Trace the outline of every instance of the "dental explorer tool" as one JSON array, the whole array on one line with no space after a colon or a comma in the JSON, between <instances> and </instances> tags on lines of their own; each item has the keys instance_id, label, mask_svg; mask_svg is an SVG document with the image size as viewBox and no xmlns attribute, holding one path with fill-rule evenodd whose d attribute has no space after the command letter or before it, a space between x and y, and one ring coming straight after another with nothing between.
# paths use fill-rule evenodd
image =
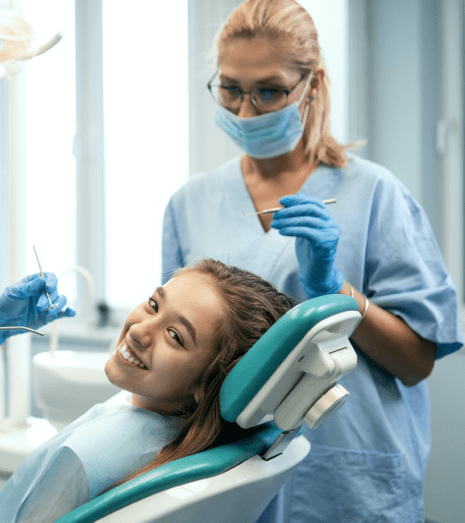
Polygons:
<instances>
[{"instance_id":1,"label":"dental explorer tool","mask_svg":"<svg viewBox=\"0 0 465 523\"><path fill-rule=\"evenodd\" d=\"M12 326L8 327L0 327L0 330L23 330L28 331L42 336L46 335L44 333L27 327L19 326Z\"/></svg>"},{"instance_id":2,"label":"dental explorer tool","mask_svg":"<svg viewBox=\"0 0 465 523\"><path fill-rule=\"evenodd\" d=\"M43 278L44 274L39 260L35 246L33 244L33 247L37 261L39 268L40 274ZM49 310L54 308L57 306L53 304L52 303L49 293L46 290L45 293L47 297L50 304L50 305L51 306L44 310Z\"/></svg>"},{"instance_id":3,"label":"dental explorer tool","mask_svg":"<svg viewBox=\"0 0 465 523\"><path fill-rule=\"evenodd\" d=\"M245 213L244 211L244 216L250 216L266 214L270 214L278 211L284 208L285 207L275 207L277 208L272 208L263 210L261 211L250 213ZM332 199L323 200L323 203L327 204L334 203L338 200L334 199L336 198Z\"/></svg>"}]
</instances>

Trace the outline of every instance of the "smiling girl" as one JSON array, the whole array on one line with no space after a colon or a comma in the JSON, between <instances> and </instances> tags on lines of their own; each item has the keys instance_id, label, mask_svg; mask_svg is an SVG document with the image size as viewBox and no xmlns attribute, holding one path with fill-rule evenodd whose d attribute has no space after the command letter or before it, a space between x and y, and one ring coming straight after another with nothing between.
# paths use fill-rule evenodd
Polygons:
<instances>
[{"instance_id":1,"label":"smiling girl","mask_svg":"<svg viewBox=\"0 0 465 523\"><path fill-rule=\"evenodd\" d=\"M182 270L131 312L125 321L115 353L108 360L105 370L110 381L125 390L103 404L97 405L36 450L21 464L0 493L0 521L45 523L52 522L105 491L158 466L211 447L216 441L225 425L220 415L219 393L222 382L228 373L253 344L286 312L294 305L293 301L262 279L246 271L212 260L205 260Z\"/></svg>"}]
</instances>

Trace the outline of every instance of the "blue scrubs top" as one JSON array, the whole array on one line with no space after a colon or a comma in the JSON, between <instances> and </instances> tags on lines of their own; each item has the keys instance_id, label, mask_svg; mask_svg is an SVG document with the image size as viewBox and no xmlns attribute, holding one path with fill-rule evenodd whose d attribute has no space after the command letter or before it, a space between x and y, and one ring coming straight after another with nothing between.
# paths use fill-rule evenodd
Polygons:
<instances>
[{"instance_id":1,"label":"blue scrubs top","mask_svg":"<svg viewBox=\"0 0 465 523\"><path fill-rule=\"evenodd\" d=\"M357 370L341 378L341 383L351 394L348 402L321 427L313 431L305 427L305 434L312 444L312 450L262 517L263 522L301 523L313 521L330 522L423 522L423 480L430 448L430 411L426 381L408 388L354 346L358 356ZM331 168L321 164L300 188L303 193L324 199L337 198L328 209L342 230L334 265L350 283L374 303L400 317L419 335L436 343L436 358L459 349L463 342L455 288L448 274L425 212L401 182L383 167L350 154L347 168ZM307 299L299 278L294 238L282 236L277 230L264 231L258 217L243 216L256 210L243 178L239 157L217 169L195 176L172 197L165 212L163 236L163 282L167 281L176 269L201 259L211 257L256 273L299 301Z\"/></svg>"},{"instance_id":2,"label":"blue scrubs top","mask_svg":"<svg viewBox=\"0 0 465 523\"><path fill-rule=\"evenodd\" d=\"M51 523L90 500L152 461L161 448L175 439L184 423L180 418L165 417L153 412L129 405L129 393L123 391L102 404L95 405L85 414L59 432L46 443L31 453L14 473L0 492L0 522L5 523Z\"/></svg>"}]
</instances>

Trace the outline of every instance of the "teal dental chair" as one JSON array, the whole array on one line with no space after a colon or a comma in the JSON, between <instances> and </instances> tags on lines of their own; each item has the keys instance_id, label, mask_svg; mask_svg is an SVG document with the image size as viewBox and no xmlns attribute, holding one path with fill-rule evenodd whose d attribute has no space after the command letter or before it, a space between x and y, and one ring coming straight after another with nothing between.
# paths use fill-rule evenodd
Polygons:
<instances>
[{"instance_id":1,"label":"teal dental chair","mask_svg":"<svg viewBox=\"0 0 465 523\"><path fill-rule=\"evenodd\" d=\"M355 299L341 295L328 295L303 302L291 310L270 328L233 369L222 385L220 397L222 418L236 423L245 436L164 465L107 492L59 519L57 523L129 523L201 523L210 522L233 523L254 523L296 467L310 451L310 444L299 432L304 422L315 430L344 403L349 394L337 381L344 374L355 369L357 357L348 339L361 319Z\"/></svg>"}]
</instances>

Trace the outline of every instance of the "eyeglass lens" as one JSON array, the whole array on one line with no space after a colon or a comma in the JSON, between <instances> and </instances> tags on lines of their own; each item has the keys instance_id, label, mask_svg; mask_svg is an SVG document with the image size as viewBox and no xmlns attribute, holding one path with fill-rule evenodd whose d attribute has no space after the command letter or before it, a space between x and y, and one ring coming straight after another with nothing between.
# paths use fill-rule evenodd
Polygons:
<instances>
[{"instance_id":1,"label":"eyeglass lens","mask_svg":"<svg viewBox=\"0 0 465 523\"><path fill-rule=\"evenodd\" d=\"M252 101L259 110L266 111L272 111L280 109L286 105L287 99L287 95L285 91L271 88L258 88L251 92ZM214 98L219 104L229 109L235 110L240 108L242 97L242 93L238 87L218 85L211 85L211 91Z\"/></svg>"}]
</instances>

